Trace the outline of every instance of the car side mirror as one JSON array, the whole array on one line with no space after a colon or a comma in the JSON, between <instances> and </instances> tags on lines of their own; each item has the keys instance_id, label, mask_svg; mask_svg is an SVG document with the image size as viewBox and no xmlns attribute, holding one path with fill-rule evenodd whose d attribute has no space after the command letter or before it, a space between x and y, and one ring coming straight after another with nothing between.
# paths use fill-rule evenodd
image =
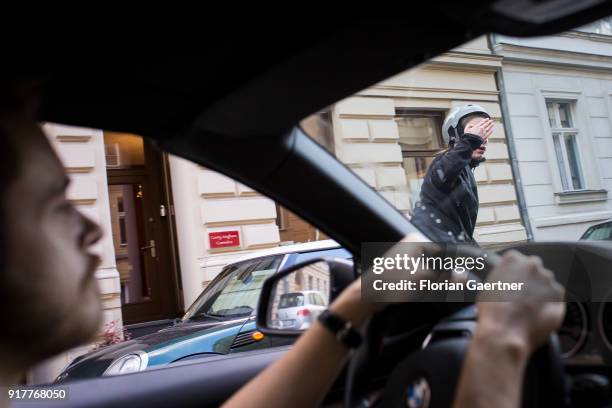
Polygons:
<instances>
[{"instance_id":1,"label":"car side mirror","mask_svg":"<svg viewBox=\"0 0 612 408\"><path fill-rule=\"evenodd\" d=\"M259 330L266 334L285 336L294 336L299 335L315 323L317 318L322 311L326 309L339 293L354 280L356 276L352 262L344 259L314 259L309 261L295 265L268 278L263 285L259 301L257 313L257 325Z\"/></svg>"}]
</instances>

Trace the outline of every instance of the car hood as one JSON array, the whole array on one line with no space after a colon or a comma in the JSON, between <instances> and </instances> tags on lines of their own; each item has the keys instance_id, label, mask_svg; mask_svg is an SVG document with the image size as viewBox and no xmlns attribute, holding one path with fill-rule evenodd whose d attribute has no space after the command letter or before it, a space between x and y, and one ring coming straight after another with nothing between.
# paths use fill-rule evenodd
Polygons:
<instances>
[{"instance_id":1,"label":"car hood","mask_svg":"<svg viewBox=\"0 0 612 408\"><path fill-rule=\"evenodd\" d=\"M165 328L157 332L102 348L75 359L65 371L71 377L88 377L101 375L114 360L132 352L143 351L149 355L149 366L164 363L168 363L190 354L205 353L224 354L228 352L234 336L249 319L244 317L239 319L225 320L210 319L180 322L170 327ZM222 339L226 341L218 341Z\"/></svg>"}]
</instances>

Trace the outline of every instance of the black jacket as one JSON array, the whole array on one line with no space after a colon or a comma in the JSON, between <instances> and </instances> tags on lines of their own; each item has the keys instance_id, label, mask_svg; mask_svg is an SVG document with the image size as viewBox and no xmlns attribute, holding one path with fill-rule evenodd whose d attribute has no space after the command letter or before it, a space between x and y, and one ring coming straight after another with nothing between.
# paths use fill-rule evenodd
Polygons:
<instances>
[{"instance_id":1,"label":"black jacket","mask_svg":"<svg viewBox=\"0 0 612 408\"><path fill-rule=\"evenodd\" d=\"M479 163L471 159L473 151L482 144L482 139L476 135L466 133L459 140L454 147L436 158L429 167L421 188L420 201L416 203L411 221L433 241L450 243L463 242L474 242L473 236L479 205L476 181L473 174L473 170Z\"/></svg>"}]
</instances>

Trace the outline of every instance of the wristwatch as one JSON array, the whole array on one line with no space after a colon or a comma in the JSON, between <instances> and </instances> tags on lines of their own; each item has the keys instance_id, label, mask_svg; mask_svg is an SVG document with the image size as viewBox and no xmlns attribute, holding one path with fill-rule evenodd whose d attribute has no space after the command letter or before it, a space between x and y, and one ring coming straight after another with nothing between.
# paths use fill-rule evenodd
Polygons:
<instances>
[{"instance_id":1,"label":"wristwatch","mask_svg":"<svg viewBox=\"0 0 612 408\"><path fill-rule=\"evenodd\" d=\"M350 348L357 348L362 342L362 335L354 328L352 324L328 310L325 310L319 315L318 320L323 326L334 334L338 341Z\"/></svg>"}]
</instances>

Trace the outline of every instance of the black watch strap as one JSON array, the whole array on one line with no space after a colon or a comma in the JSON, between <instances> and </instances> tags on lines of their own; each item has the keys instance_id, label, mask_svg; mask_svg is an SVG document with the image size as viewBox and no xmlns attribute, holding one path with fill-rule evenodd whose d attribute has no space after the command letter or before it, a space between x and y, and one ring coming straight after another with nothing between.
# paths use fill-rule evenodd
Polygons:
<instances>
[{"instance_id":1,"label":"black watch strap","mask_svg":"<svg viewBox=\"0 0 612 408\"><path fill-rule=\"evenodd\" d=\"M319 315L318 320L322 325L333 333L340 342L351 348L358 348L362 341L362 337L359 332L355 329L351 323L327 310L325 310Z\"/></svg>"}]
</instances>

